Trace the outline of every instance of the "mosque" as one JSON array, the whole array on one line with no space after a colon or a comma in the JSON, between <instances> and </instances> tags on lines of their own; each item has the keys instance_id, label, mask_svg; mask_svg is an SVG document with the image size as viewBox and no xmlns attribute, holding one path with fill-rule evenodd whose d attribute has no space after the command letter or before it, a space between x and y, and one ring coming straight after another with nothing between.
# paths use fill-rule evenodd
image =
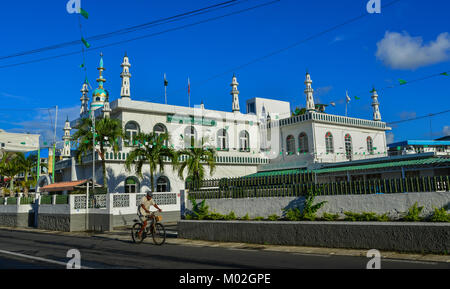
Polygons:
<instances>
[{"instance_id":1,"label":"mosque","mask_svg":"<svg viewBox=\"0 0 450 289\"><path fill-rule=\"evenodd\" d=\"M374 88L371 93L373 114L370 120L329 114L314 103L314 92L311 75L306 72L305 83L306 110L300 114L293 114L289 103L273 99L255 98L246 100L246 112L241 112L237 76L233 75L231 83L231 111L219 111L206 108L203 103L199 106L189 107L133 100L130 80L131 78L129 57L125 55L122 62L121 85L120 97L111 101L109 93L105 86L103 57L101 57L99 67L98 87L93 92L91 100L87 83L82 84L80 118L71 121L67 120L64 129L64 146L61 152L63 160L55 164L59 181L71 181L92 178L92 156L85 156L83 162L79 163L75 160L71 140L72 129L81 118L89 117L89 111L93 110L96 118L108 117L120 120L128 140L121 140L119 153L108 151L105 155L107 170L108 187L111 192L128 193L142 191L150 186L149 174L145 174L142 180L131 171L127 171L124 166L127 155L136 145L133 139L139 132L169 133L170 138L168 145L176 149L188 148L199 139L206 139L208 144L217 150L216 169L213 175L205 178L236 177L282 171L305 169L326 169L330 167L348 167L357 164L384 162L392 162L387 155L386 131L391 130L381 118L377 92ZM157 172L155 176L156 192L176 192L184 189L185 183L168 163L163 173ZM354 179L348 173L352 169L343 169L340 175L327 174L324 180ZM97 184L102 184L103 180L100 159L96 154L95 177ZM149 172L148 164L141 171ZM364 178L371 175L366 172Z\"/></svg>"}]
</instances>

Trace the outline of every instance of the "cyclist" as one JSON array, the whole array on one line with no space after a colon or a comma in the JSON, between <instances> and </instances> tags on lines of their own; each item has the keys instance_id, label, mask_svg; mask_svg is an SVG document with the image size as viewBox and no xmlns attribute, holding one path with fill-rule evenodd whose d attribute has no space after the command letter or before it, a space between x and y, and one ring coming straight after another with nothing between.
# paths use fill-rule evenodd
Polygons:
<instances>
[{"instance_id":1,"label":"cyclist","mask_svg":"<svg viewBox=\"0 0 450 289\"><path fill-rule=\"evenodd\" d=\"M147 217L151 214L150 210L149 212L150 206L154 206L159 212L163 212L162 211L158 206L154 200L153 198L153 194L151 191L147 191L145 196L141 199L141 204L138 209L138 214L139 218L143 224L143 225L138 233L138 237L142 239L142 234L143 230L147 227Z\"/></svg>"}]
</instances>

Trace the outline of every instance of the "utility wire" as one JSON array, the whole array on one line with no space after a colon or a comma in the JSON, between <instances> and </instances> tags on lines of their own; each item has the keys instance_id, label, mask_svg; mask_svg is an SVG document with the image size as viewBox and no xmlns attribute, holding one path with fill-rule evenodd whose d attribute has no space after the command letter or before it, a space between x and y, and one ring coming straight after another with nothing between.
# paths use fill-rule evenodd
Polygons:
<instances>
[{"instance_id":1,"label":"utility wire","mask_svg":"<svg viewBox=\"0 0 450 289\"><path fill-rule=\"evenodd\" d=\"M104 39L115 36L129 33L159 25L168 23L180 20L210 12L246 2L251 0L231 0L206 7L182 13L177 15L159 19L138 25L125 28L111 32L100 34L90 37L85 39L91 41L94 40L99 40ZM80 44L80 40L76 40L53 45L30 50L17 53L0 57L0 60L18 57L47 51L76 45Z\"/></svg>"},{"instance_id":2,"label":"utility wire","mask_svg":"<svg viewBox=\"0 0 450 289\"><path fill-rule=\"evenodd\" d=\"M391 122L387 123L389 125L401 123L405 122L412 121L420 119L422 119L435 116L438 115L448 113L450 112L450 108L449 110L447 110L435 113L431 113L426 115L412 118L396 121Z\"/></svg>"},{"instance_id":3,"label":"utility wire","mask_svg":"<svg viewBox=\"0 0 450 289\"><path fill-rule=\"evenodd\" d=\"M235 11L222 15L210 18L196 22L172 28L158 32L137 37L125 40L99 46L86 50L86 52L97 50L108 47L118 45L129 42L156 36L170 32L179 30L190 27L209 22L233 15L239 14L276 3L282 0L275 0L270 2L266 2L258 5L243 9ZM3 68L13 67L16 66L50 60L67 56L75 55L80 53L80 51L74 51L67 53L38 59L12 64L0 66L0 69Z\"/></svg>"}]
</instances>

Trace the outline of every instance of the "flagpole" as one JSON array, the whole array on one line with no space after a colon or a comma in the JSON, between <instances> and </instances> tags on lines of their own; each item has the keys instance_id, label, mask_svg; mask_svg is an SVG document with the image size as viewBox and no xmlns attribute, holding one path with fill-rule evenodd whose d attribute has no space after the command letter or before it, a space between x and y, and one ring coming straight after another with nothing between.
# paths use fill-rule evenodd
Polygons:
<instances>
[{"instance_id":1,"label":"flagpole","mask_svg":"<svg viewBox=\"0 0 450 289\"><path fill-rule=\"evenodd\" d=\"M190 102L190 80L188 76L188 101L189 109L191 107Z\"/></svg>"},{"instance_id":2,"label":"flagpole","mask_svg":"<svg viewBox=\"0 0 450 289\"><path fill-rule=\"evenodd\" d=\"M167 85L166 78L166 74L164 74L164 80L165 94L165 104L167 104Z\"/></svg>"}]
</instances>

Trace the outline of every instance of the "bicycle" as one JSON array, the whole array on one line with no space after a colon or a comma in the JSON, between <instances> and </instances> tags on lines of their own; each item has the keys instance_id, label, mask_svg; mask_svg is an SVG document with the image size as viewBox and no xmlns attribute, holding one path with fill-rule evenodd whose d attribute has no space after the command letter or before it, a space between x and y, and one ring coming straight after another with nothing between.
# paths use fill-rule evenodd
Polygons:
<instances>
[{"instance_id":1,"label":"bicycle","mask_svg":"<svg viewBox=\"0 0 450 289\"><path fill-rule=\"evenodd\" d=\"M139 220L135 219L134 222L136 223L132 226L131 233L133 242L138 244L142 243L147 236L151 234L154 244L159 245L163 245L166 239L166 234L164 226L160 222L163 218L160 216L156 216L154 211L150 215L146 216L148 223L147 227L142 232L141 239L138 235L144 223Z\"/></svg>"}]
</instances>

